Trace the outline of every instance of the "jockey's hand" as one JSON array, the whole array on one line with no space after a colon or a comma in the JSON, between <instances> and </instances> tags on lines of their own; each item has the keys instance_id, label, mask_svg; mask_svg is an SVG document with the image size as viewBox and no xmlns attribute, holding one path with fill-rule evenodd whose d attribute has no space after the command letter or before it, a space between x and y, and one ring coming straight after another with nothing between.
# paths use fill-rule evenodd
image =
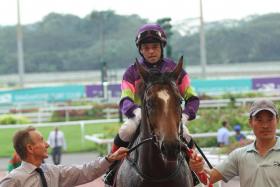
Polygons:
<instances>
[{"instance_id":1,"label":"jockey's hand","mask_svg":"<svg viewBox=\"0 0 280 187\"><path fill-rule=\"evenodd\" d=\"M140 108L136 108L133 112L134 116L135 115L132 119L134 119L135 122L139 124L141 119L141 109Z\"/></svg>"},{"instance_id":2,"label":"jockey's hand","mask_svg":"<svg viewBox=\"0 0 280 187\"><path fill-rule=\"evenodd\" d=\"M128 153L128 149L123 147L120 147L118 150L113 153L108 155L105 157L107 161L111 163L117 160L121 160L126 157Z\"/></svg>"},{"instance_id":3,"label":"jockey's hand","mask_svg":"<svg viewBox=\"0 0 280 187\"><path fill-rule=\"evenodd\" d=\"M190 158L189 165L192 171L193 171L197 174L203 171L204 171L204 161L202 157L203 156L198 155L195 151L192 151L190 155Z\"/></svg>"},{"instance_id":4,"label":"jockey's hand","mask_svg":"<svg viewBox=\"0 0 280 187\"><path fill-rule=\"evenodd\" d=\"M189 116L187 114L183 113L182 114L181 121L184 126L186 126L188 122Z\"/></svg>"}]
</instances>

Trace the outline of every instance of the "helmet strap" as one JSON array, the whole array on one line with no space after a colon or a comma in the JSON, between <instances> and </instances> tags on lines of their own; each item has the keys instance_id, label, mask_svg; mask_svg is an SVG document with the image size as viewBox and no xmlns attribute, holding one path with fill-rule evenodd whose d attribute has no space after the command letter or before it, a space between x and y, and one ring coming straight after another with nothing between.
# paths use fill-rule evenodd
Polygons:
<instances>
[{"instance_id":1,"label":"helmet strap","mask_svg":"<svg viewBox=\"0 0 280 187\"><path fill-rule=\"evenodd\" d=\"M160 60L162 60L164 57L164 50L162 42L160 42L161 52L161 56Z\"/></svg>"}]
</instances>

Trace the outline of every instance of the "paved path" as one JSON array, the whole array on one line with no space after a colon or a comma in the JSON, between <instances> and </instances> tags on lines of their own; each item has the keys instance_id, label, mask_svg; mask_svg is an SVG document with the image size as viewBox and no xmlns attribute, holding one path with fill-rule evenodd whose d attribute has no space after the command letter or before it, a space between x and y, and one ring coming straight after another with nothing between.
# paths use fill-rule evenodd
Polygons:
<instances>
[{"instance_id":1,"label":"paved path","mask_svg":"<svg viewBox=\"0 0 280 187\"><path fill-rule=\"evenodd\" d=\"M62 162L61 164L65 165L78 164L82 164L86 162L88 162L95 159L98 155L97 154L92 152L87 152L89 153L83 153L67 154L63 154L62 158ZM7 166L8 160L8 158L0 158L0 179L4 177L6 173L5 171ZM101 178L99 178L92 182L87 184L81 185L78 187L104 187L104 184ZM222 182L221 187L239 187L239 180L238 178L234 178L234 179L230 181L227 183L223 183ZM218 163L220 160L218 161L214 159L210 159L210 162L213 163ZM45 160L48 163L52 163L51 157ZM215 185L215 187L217 186L219 185Z\"/></svg>"}]
</instances>

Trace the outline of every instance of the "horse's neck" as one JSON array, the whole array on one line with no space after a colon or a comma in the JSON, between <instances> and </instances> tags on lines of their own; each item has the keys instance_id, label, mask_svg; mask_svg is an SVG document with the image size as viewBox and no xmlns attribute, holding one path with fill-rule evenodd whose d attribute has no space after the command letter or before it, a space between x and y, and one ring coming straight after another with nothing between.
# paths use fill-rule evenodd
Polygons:
<instances>
[{"instance_id":1,"label":"horse's neck","mask_svg":"<svg viewBox=\"0 0 280 187\"><path fill-rule=\"evenodd\" d=\"M155 146L154 142L150 141L151 142L145 143L140 147L139 146L138 155L138 164L145 173L150 173L151 175L155 175L154 171L155 172L158 173L158 171L162 171L161 175L162 174L166 171L166 173L170 173L170 169L176 168L176 164L174 165L166 164L166 163L163 159L162 155L160 153L159 148ZM152 134L147 124L141 124L140 132L138 140L138 143L148 138L152 138Z\"/></svg>"},{"instance_id":2,"label":"horse's neck","mask_svg":"<svg viewBox=\"0 0 280 187\"><path fill-rule=\"evenodd\" d=\"M144 123L143 122L140 126L140 130L139 137L143 139L148 138L149 138L153 135L152 134L149 128L148 129L148 124Z\"/></svg>"},{"instance_id":3,"label":"horse's neck","mask_svg":"<svg viewBox=\"0 0 280 187\"><path fill-rule=\"evenodd\" d=\"M140 147L138 151L138 159L137 163L141 171L147 175L152 177L159 178L163 176L168 176L174 171L175 171L178 166L176 162L172 163L166 163L163 159L163 158L158 149L154 144L153 142L149 142L151 143L142 144L144 145Z\"/></svg>"},{"instance_id":4,"label":"horse's neck","mask_svg":"<svg viewBox=\"0 0 280 187\"><path fill-rule=\"evenodd\" d=\"M152 141L143 144L139 150L139 158L142 160L148 160L153 159L157 156L154 156L155 155L159 155L157 149ZM152 135L153 137L150 127L149 129L149 125L144 122L143 122L140 127L139 142L143 142L142 141L148 138L152 138ZM153 155L152 158L150 155L152 154ZM148 153L150 154L147 154Z\"/></svg>"}]
</instances>

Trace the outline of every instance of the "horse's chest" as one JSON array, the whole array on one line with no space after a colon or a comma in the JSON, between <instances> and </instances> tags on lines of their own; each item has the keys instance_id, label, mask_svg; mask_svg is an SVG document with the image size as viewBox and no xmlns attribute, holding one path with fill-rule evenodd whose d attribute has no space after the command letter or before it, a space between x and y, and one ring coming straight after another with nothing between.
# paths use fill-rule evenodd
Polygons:
<instances>
[{"instance_id":1,"label":"horse's chest","mask_svg":"<svg viewBox=\"0 0 280 187\"><path fill-rule=\"evenodd\" d=\"M118 174L116 185L118 187L174 187L193 187L192 178L189 173L185 173L190 171L188 169L187 171L182 168L182 169L178 174L178 175L170 179L167 179L163 177L161 179L153 181L154 180L143 179L143 178L126 160L121 166L121 167Z\"/></svg>"}]
</instances>

